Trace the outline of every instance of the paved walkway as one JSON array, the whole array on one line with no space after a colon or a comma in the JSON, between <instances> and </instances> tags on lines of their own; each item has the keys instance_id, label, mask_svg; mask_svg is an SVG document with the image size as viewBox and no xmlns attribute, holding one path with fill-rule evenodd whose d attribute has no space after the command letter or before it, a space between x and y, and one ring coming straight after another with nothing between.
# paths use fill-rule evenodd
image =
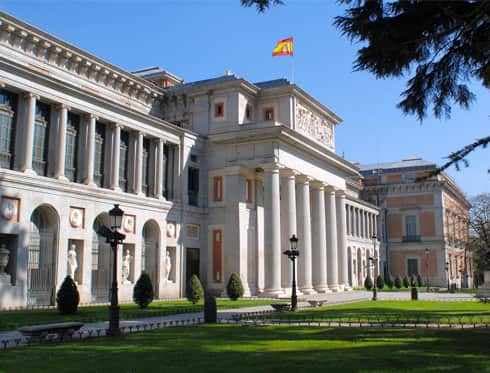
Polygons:
<instances>
[{"instance_id":1,"label":"paved walkway","mask_svg":"<svg viewBox=\"0 0 490 373\"><path fill-rule=\"evenodd\" d=\"M162 325L167 324L167 325L185 322L190 323L197 323L204 317L202 312L188 313L158 317L144 318L132 320L121 320L121 327L134 328L141 328L159 324ZM322 300L326 300L328 305L348 303L371 299L373 293L369 291L351 291L337 293L319 294L312 296L308 296L308 299ZM260 312L270 312L274 310L271 306L267 306L244 307L245 308L220 310L217 317L221 320L228 320L233 319L236 315ZM419 293L419 300L458 301L471 301L475 299L473 294L424 293ZM3 347L3 344L14 345L17 341L26 339L17 331L0 332L0 351ZM404 292L378 292L378 300L410 300L410 292L406 291ZM98 330L107 329L108 322L87 323L79 330L87 335L91 334L96 335ZM300 301L299 308L309 307L308 302Z\"/></svg>"}]
</instances>

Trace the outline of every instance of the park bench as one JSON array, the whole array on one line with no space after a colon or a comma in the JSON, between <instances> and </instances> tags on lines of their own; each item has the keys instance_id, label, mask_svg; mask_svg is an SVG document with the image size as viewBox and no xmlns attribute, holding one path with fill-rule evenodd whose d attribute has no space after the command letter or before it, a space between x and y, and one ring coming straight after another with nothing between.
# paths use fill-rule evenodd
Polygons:
<instances>
[{"instance_id":1,"label":"park bench","mask_svg":"<svg viewBox=\"0 0 490 373\"><path fill-rule=\"evenodd\" d=\"M80 329L84 324L80 322L64 322L60 323L56 323L40 325L29 326L25 326L18 329L18 330L22 335L30 337L32 339L36 339L40 340L47 339L49 336L54 335L60 338L67 336L71 336L74 332Z\"/></svg>"},{"instance_id":2,"label":"park bench","mask_svg":"<svg viewBox=\"0 0 490 373\"><path fill-rule=\"evenodd\" d=\"M326 303L328 301L324 300L308 300L307 302L309 303L311 307L320 307Z\"/></svg>"},{"instance_id":3,"label":"park bench","mask_svg":"<svg viewBox=\"0 0 490 373\"><path fill-rule=\"evenodd\" d=\"M476 296L474 296L482 302L486 303L490 301L490 288L479 288L477 291Z\"/></svg>"}]
</instances>

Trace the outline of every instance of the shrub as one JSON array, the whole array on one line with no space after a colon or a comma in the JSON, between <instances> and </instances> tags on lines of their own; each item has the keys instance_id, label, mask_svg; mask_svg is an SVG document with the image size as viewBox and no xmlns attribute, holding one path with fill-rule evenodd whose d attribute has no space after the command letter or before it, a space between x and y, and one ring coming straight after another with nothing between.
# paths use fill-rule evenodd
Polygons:
<instances>
[{"instance_id":1,"label":"shrub","mask_svg":"<svg viewBox=\"0 0 490 373\"><path fill-rule=\"evenodd\" d=\"M242 283L240 276L236 273L232 273L229 279L227 286L227 293L228 297L232 300L236 300L242 297L243 297L244 291Z\"/></svg>"},{"instance_id":2,"label":"shrub","mask_svg":"<svg viewBox=\"0 0 490 373\"><path fill-rule=\"evenodd\" d=\"M410 285L411 287L415 287L417 285L416 278L416 277L412 275L411 277L410 275Z\"/></svg>"},{"instance_id":3,"label":"shrub","mask_svg":"<svg viewBox=\"0 0 490 373\"><path fill-rule=\"evenodd\" d=\"M410 284L409 280L407 276L406 275L403 279L403 287L408 288L409 288Z\"/></svg>"},{"instance_id":4,"label":"shrub","mask_svg":"<svg viewBox=\"0 0 490 373\"><path fill-rule=\"evenodd\" d=\"M204 295L204 291L201 283L199 279L196 275L192 275L192 276L188 285L187 292L186 296L188 300L195 304L200 300L202 299Z\"/></svg>"},{"instance_id":5,"label":"shrub","mask_svg":"<svg viewBox=\"0 0 490 373\"><path fill-rule=\"evenodd\" d=\"M394 283L395 287L398 289L400 289L402 286L402 282L399 276L396 276Z\"/></svg>"},{"instance_id":6,"label":"shrub","mask_svg":"<svg viewBox=\"0 0 490 373\"><path fill-rule=\"evenodd\" d=\"M380 288L380 290L384 288L385 282L382 276L380 275L379 274L376 280L376 285L379 290Z\"/></svg>"},{"instance_id":7,"label":"shrub","mask_svg":"<svg viewBox=\"0 0 490 373\"><path fill-rule=\"evenodd\" d=\"M60 288L57 293L56 300L57 304L57 308L61 314L73 314L77 312L80 299L78 290L76 284L70 276L66 276Z\"/></svg>"},{"instance_id":8,"label":"shrub","mask_svg":"<svg viewBox=\"0 0 490 373\"><path fill-rule=\"evenodd\" d=\"M371 290L373 287L373 282L370 276L367 276L364 282L364 286L367 290Z\"/></svg>"},{"instance_id":9,"label":"shrub","mask_svg":"<svg viewBox=\"0 0 490 373\"><path fill-rule=\"evenodd\" d=\"M216 298L212 295L208 293L206 293L204 304L204 322L207 323L216 323L217 321L217 309Z\"/></svg>"},{"instance_id":10,"label":"shrub","mask_svg":"<svg viewBox=\"0 0 490 373\"><path fill-rule=\"evenodd\" d=\"M150 276L146 273L142 272L139 278L134 287L133 292L133 301L140 306L139 307L143 309L148 307L148 305L152 302L154 298L154 294L153 287Z\"/></svg>"},{"instance_id":11,"label":"shrub","mask_svg":"<svg viewBox=\"0 0 490 373\"><path fill-rule=\"evenodd\" d=\"M411 288L411 299L414 300L418 300L418 291L417 286L416 288L415 286Z\"/></svg>"},{"instance_id":12,"label":"shrub","mask_svg":"<svg viewBox=\"0 0 490 373\"><path fill-rule=\"evenodd\" d=\"M393 280L391 276L392 275L388 275L385 281L385 283L389 289L392 289L394 285Z\"/></svg>"},{"instance_id":13,"label":"shrub","mask_svg":"<svg viewBox=\"0 0 490 373\"><path fill-rule=\"evenodd\" d=\"M418 287L422 287L423 286L423 282L422 278L420 274L418 274L417 277L417 285Z\"/></svg>"}]
</instances>

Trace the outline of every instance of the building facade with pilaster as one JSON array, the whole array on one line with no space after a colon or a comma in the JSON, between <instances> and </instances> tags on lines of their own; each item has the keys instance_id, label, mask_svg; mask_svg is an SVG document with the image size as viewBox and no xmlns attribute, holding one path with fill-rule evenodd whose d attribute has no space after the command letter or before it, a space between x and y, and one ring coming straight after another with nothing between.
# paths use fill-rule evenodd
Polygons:
<instances>
[{"instance_id":1,"label":"building facade with pilaster","mask_svg":"<svg viewBox=\"0 0 490 373\"><path fill-rule=\"evenodd\" d=\"M67 274L73 272L83 303L107 302L111 280L111 250L98 232L100 225L108 224L108 211L116 202L125 212L122 228L126 238L118 251L118 276L120 300L131 301L133 285L143 271L150 274L157 299L183 297L191 275L197 274L208 289L222 294L232 271L239 274L248 295L283 296L290 291L291 265L282 253L289 245L289 238L294 234L299 237L298 285L303 294L348 290L359 285L368 274L376 275L379 246L372 238L376 231L378 208L359 199L362 177L355 167L335 154L335 130L341 121L339 117L299 87L284 80L254 83L230 74L209 80L187 83L170 72L156 68L128 72L7 14L0 13L0 267L0 308L39 305L53 305L56 291ZM76 266L68 262L68 255L76 258Z\"/></svg>"}]
</instances>

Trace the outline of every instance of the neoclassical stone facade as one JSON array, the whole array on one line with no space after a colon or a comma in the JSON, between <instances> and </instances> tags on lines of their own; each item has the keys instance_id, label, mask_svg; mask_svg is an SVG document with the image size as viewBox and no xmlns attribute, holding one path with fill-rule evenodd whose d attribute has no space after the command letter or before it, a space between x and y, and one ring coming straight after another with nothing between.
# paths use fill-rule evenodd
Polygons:
<instances>
[{"instance_id":1,"label":"neoclassical stone facade","mask_svg":"<svg viewBox=\"0 0 490 373\"><path fill-rule=\"evenodd\" d=\"M240 273L247 295L285 296L290 290L292 267L282 252L288 247L292 233L299 237L298 285L304 294L347 290L359 285L368 272L377 273L378 244L375 239L377 208L359 199L361 176L353 165L335 154L335 130L341 119L302 89L284 80L254 83L233 75L189 83L166 71L155 68L129 73L13 17L2 13L0 19L0 262L7 262L5 269L0 266L0 307L53 304L56 291L67 274L73 274L84 303L107 302L111 278L111 251L97 231L108 219L107 211L117 202L125 212L122 229L127 239L118 251L120 300L131 301L133 285L143 271L150 273L158 299L183 297L189 277L197 273L208 289L221 294L232 271Z\"/></svg>"}]
</instances>

